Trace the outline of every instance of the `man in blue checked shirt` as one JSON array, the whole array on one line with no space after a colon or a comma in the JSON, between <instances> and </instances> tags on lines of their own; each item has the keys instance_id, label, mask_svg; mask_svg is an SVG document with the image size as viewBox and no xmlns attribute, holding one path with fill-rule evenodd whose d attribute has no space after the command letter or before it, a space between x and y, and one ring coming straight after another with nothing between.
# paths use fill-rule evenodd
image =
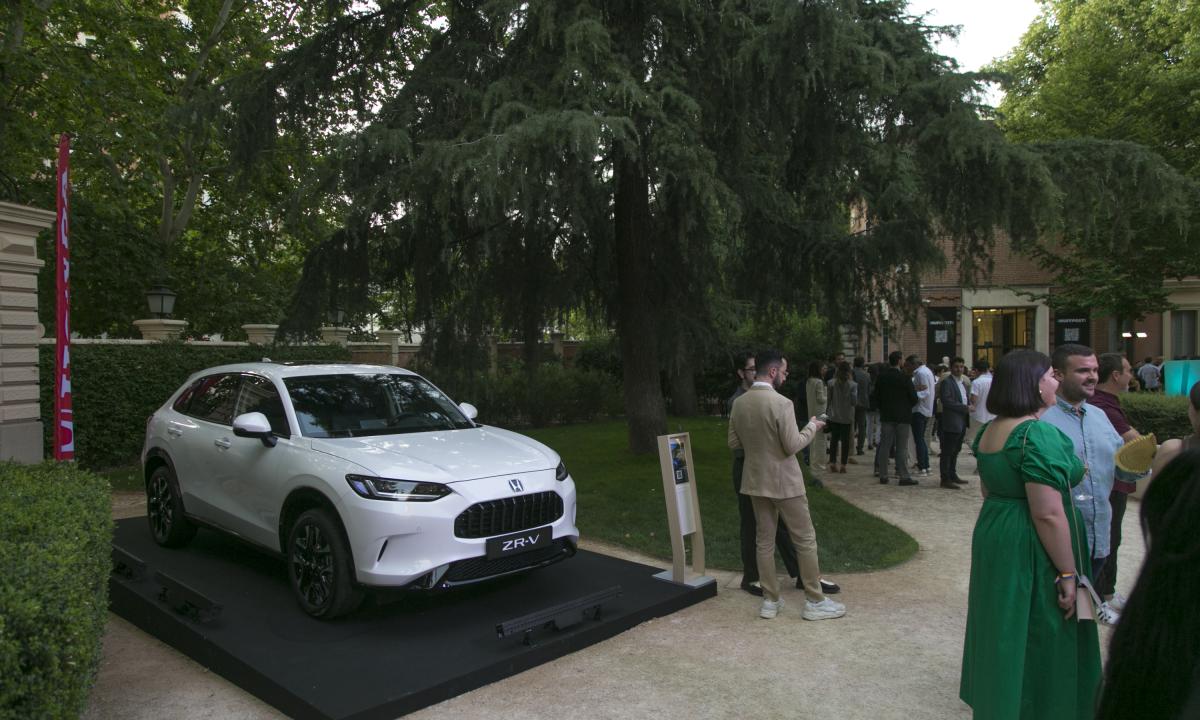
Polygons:
<instances>
[{"instance_id":1,"label":"man in blue checked shirt","mask_svg":"<svg viewBox=\"0 0 1200 720\"><path fill-rule=\"evenodd\" d=\"M1083 480L1071 490L1073 503L1084 519L1092 558L1090 578L1094 583L1101 571L1110 552L1111 507L1109 501L1116 471L1115 455L1123 442L1102 409L1088 405L1086 401L1093 396L1098 382L1098 360L1091 347L1075 344L1064 344L1055 349L1051 363L1059 382L1057 402L1042 415L1041 419L1063 431L1073 442L1076 454L1084 464L1085 472Z\"/></svg>"}]
</instances>

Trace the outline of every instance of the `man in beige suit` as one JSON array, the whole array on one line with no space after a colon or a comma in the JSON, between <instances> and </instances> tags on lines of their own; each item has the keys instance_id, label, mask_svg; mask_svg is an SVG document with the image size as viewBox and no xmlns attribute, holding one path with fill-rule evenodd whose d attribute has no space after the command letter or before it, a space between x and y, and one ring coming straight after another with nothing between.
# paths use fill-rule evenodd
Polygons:
<instances>
[{"instance_id":1,"label":"man in beige suit","mask_svg":"<svg viewBox=\"0 0 1200 720\"><path fill-rule=\"evenodd\" d=\"M774 562L774 546L778 519L782 514L797 552L806 600L802 616L806 620L832 619L845 615L845 606L824 596L821 588L815 531L810 516L803 476L796 455L825 424L813 417L802 431L797 427L793 402L776 391L787 377L787 362L778 351L766 350L757 354L755 382L752 387L734 402L729 423L728 444L732 449L744 449L745 457L741 492L751 498L756 520L756 558L764 597L759 616L766 619L774 618L783 605Z\"/></svg>"}]
</instances>

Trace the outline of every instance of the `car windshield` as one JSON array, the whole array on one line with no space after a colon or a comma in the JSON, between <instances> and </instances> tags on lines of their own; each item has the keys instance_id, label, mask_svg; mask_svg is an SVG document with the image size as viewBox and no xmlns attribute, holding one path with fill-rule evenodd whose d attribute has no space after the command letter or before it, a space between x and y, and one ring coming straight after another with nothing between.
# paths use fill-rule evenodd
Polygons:
<instances>
[{"instance_id":1,"label":"car windshield","mask_svg":"<svg viewBox=\"0 0 1200 720\"><path fill-rule=\"evenodd\" d=\"M381 373L377 374L339 374L285 378L284 383L290 396L303 436L319 438L352 437L473 428L475 424L463 414L453 402L427 381L417 376Z\"/></svg>"}]
</instances>

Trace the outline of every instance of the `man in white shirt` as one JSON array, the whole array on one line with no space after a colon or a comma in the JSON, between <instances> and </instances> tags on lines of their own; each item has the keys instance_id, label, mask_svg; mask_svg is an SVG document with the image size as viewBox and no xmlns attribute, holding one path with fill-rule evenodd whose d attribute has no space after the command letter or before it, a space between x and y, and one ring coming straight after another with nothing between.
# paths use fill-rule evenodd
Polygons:
<instances>
[{"instance_id":1,"label":"man in white shirt","mask_svg":"<svg viewBox=\"0 0 1200 720\"><path fill-rule=\"evenodd\" d=\"M917 404L913 408L911 422L917 462L917 475L930 476L929 450L926 435L926 430L929 419L933 416L935 396L935 379L932 371L924 364L919 356L914 354L909 356L906 360L918 398Z\"/></svg>"},{"instance_id":2,"label":"man in white shirt","mask_svg":"<svg viewBox=\"0 0 1200 720\"><path fill-rule=\"evenodd\" d=\"M991 386L993 377L991 372L989 363L986 358L981 357L975 361L974 366L977 376L971 383L970 411L971 417L977 423L981 425L994 419L995 415L989 412L986 407L988 394Z\"/></svg>"}]
</instances>

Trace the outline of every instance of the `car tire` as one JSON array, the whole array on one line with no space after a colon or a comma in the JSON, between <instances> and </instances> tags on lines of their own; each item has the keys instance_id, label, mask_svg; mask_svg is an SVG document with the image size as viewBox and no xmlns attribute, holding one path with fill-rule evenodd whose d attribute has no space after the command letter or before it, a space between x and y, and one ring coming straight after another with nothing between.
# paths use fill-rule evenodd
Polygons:
<instances>
[{"instance_id":1,"label":"car tire","mask_svg":"<svg viewBox=\"0 0 1200 720\"><path fill-rule=\"evenodd\" d=\"M306 613L319 619L332 619L354 611L362 601L364 591L355 584L352 557L340 523L331 511L316 507L301 514L289 531L286 557L290 583L299 603Z\"/></svg>"},{"instance_id":2,"label":"car tire","mask_svg":"<svg viewBox=\"0 0 1200 720\"><path fill-rule=\"evenodd\" d=\"M196 526L186 517L176 479L168 466L160 466L153 471L146 485L148 523L152 536L157 544L167 547L179 547L187 544L196 534Z\"/></svg>"}]
</instances>

